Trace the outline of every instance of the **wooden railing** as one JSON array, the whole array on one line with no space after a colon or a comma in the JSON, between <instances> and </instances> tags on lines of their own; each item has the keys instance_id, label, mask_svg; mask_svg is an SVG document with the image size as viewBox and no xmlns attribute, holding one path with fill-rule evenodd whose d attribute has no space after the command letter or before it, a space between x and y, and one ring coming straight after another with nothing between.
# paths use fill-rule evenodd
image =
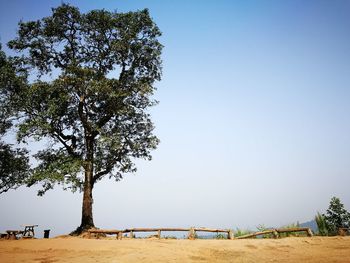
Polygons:
<instances>
[{"instance_id":1,"label":"wooden railing","mask_svg":"<svg viewBox=\"0 0 350 263\"><path fill-rule=\"evenodd\" d=\"M228 229L197 228L193 227L191 228L134 228L122 230L115 230L117 229L109 230L105 230L95 229L89 230L89 235L91 238L91 234L99 234L116 235L117 239L122 239L124 234L129 234L128 238L133 238L135 237L134 233L139 232L156 232L156 237L161 238L161 232L188 232L188 239L195 239L197 235L195 233L199 232L223 233L227 234L227 239L234 239L234 234L232 230ZM310 228L280 228L278 229L271 229L264 231L257 232L237 237L239 239L251 238L263 235L271 235L275 238L280 237L280 234L285 233L301 232L305 232L307 236L313 236L312 232Z\"/></svg>"},{"instance_id":2,"label":"wooden railing","mask_svg":"<svg viewBox=\"0 0 350 263\"><path fill-rule=\"evenodd\" d=\"M203 232L222 233L226 233L227 235L227 239L232 239L234 238L233 231L228 229L221 229L201 228L197 228L193 227L191 228L136 228L121 230L117 230L115 229L111 230L107 230L93 229L88 231L90 236L95 233L96 234L101 233L99 234L117 235L117 239L122 239L124 233L129 233L129 238L134 238L134 233L139 232L157 232L156 236L161 239L161 233L164 232L188 232L188 238L191 239L195 239L196 237L196 232Z\"/></svg>"},{"instance_id":3,"label":"wooden railing","mask_svg":"<svg viewBox=\"0 0 350 263\"><path fill-rule=\"evenodd\" d=\"M281 235L278 234L284 233L303 232L304 232L308 235L306 236L313 236L313 234L310 228L282 228L278 229L271 229L264 231L257 232L241 236L237 237L237 239L242 239L256 237L258 236L272 234L273 238L277 238Z\"/></svg>"}]
</instances>

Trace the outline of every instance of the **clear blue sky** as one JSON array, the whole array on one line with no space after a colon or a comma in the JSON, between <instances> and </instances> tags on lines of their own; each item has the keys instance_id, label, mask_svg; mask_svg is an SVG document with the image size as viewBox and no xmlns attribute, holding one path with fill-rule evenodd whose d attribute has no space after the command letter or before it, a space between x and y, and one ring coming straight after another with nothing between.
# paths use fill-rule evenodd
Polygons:
<instances>
[{"instance_id":1,"label":"clear blue sky","mask_svg":"<svg viewBox=\"0 0 350 263\"><path fill-rule=\"evenodd\" d=\"M160 143L151 162L138 161L138 172L134 175L128 175L119 183L107 180L95 185L94 210L95 224L102 228L117 228L159 226L200 226L234 228L254 228L259 224L274 226L311 220L317 211L325 211L332 196L339 196L349 211L350 209L350 9L350 1L271 1L133 1L127 0L83 1L68 1L84 12L93 9L117 10L121 12L147 8L163 33L161 40L164 46L163 59L164 74L154 98L161 102L151 111ZM80 224L81 196L57 189L40 198L35 195L36 189L23 188L0 195L0 209L8 211L1 216L0 231L27 223L38 223L42 229L51 228L54 234L66 233ZM51 8L59 5L61 1L0 1L0 37L3 44L15 36L18 21L39 19L50 14Z\"/></svg>"}]
</instances>

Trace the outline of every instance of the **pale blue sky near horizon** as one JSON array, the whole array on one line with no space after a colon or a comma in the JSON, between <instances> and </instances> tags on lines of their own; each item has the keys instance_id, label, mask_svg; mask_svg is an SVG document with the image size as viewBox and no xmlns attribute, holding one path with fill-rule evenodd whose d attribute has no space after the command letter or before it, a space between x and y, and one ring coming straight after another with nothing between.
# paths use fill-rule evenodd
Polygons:
<instances>
[{"instance_id":1,"label":"pale blue sky near horizon","mask_svg":"<svg viewBox=\"0 0 350 263\"><path fill-rule=\"evenodd\" d=\"M346 208L350 210L350 30L350 1L183 1L121 1L77 1L63 1L76 6L83 12L102 8L124 12L147 8L163 34L160 40L164 46L163 55L163 78L157 85L155 97L161 103L151 110L156 135L162 140L151 162L137 161L138 173L126 175L122 181L116 182L106 179L94 187L94 215L96 227L115 228L173 226L198 226L253 229L258 225L275 226L312 220L317 211L325 211L332 196L340 197ZM51 228L53 235L67 233L80 224L82 194L65 192L58 187L43 197L36 197L36 189L22 188L0 195L0 209L7 212L0 218L0 231L30 223L40 224L41 229ZM0 41L7 53L6 42L15 37L18 22L38 19L51 14L51 8L59 5L61 1L48 1L0 0Z\"/></svg>"}]
</instances>

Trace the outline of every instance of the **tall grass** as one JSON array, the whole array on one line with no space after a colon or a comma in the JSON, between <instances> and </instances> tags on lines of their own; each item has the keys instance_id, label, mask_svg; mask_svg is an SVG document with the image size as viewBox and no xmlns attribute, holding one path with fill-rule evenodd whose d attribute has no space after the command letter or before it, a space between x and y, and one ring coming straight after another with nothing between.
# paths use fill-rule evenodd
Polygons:
<instances>
[{"instance_id":1,"label":"tall grass","mask_svg":"<svg viewBox=\"0 0 350 263\"><path fill-rule=\"evenodd\" d=\"M317 213L316 217L315 215L315 219L318 229L318 234L322 236L327 236L329 233L327 223L324 215L323 215L318 212Z\"/></svg>"}]
</instances>

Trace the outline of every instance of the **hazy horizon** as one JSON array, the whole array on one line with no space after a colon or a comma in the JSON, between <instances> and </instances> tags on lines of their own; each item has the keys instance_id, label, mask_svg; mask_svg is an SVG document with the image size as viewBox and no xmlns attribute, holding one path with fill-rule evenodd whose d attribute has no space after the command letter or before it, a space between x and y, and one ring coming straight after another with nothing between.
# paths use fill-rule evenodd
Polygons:
<instances>
[{"instance_id":1,"label":"hazy horizon","mask_svg":"<svg viewBox=\"0 0 350 263\"><path fill-rule=\"evenodd\" d=\"M156 84L157 88L154 98L161 102L150 111L156 128L155 133L161 141L150 162L137 161L138 171L134 174L127 174L121 182L105 179L94 186L94 219L96 227L105 228L159 227L185 227L254 228L258 225L277 226L312 220L317 211L325 212L332 196L340 197L346 209L350 210L350 39L350 1L122 1L77 1L63 1L78 6L81 12L102 8L124 12L147 8L163 34L160 40L163 45L163 79ZM51 235L68 233L80 225L82 194L63 191L58 185L55 190L47 192L43 197L36 197L37 188L21 188L0 195L1 222L0 231L19 228L23 224L40 224L38 236L42 236L42 229L51 229ZM40 19L51 14L51 8L60 5L62 1L35 1L13 0L9 2L1 1L0 16L0 42L8 55L6 43L16 37L17 22Z\"/></svg>"}]
</instances>

